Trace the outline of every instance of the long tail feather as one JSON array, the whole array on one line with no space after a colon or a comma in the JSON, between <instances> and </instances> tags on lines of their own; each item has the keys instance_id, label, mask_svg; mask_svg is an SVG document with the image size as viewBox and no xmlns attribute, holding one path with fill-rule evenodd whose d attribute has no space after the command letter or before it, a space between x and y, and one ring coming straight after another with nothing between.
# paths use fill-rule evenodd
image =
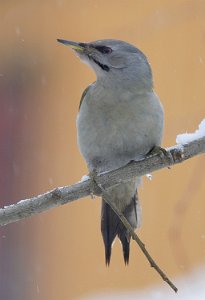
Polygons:
<instances>
[{"instance_id":1,"label":"long tail feather","mask_svg":"<svg viewBox=\"0 0 205 300\"><path fill-rule=\"evenodd\" d=\"M107 266L109 266L110 262L112 249L112 245L117 235L120 240L122 245L124 260L125 264L129 264L130 242L130 234L121 222L117 215L113 211L107 203L103 199L102 201L101 224L101 230L104 242L105 248L105 261ZM130 203L124 211L124 215L133 227L135 228L138 222L138 216L136 208L137 199L135 194Z\"/></svg>"}]
</instances>

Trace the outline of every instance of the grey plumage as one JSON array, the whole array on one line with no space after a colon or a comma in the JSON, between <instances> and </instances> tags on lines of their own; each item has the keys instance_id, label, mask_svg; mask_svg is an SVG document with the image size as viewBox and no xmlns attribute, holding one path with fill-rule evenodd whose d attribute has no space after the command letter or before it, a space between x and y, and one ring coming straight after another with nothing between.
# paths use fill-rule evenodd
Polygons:
<instances>
[{"instance_id":1,"label":"grey plumage","mask_svg":"<svg viewBox=\"0 0 205 300\"><path fill-rule=\"evenodd\" d=\"M158 97L153 90L152 74L150 66L144 54L137 48L125 42L117 40L102 40L89 43L78 43L62 40L59 41L72 47L80 58L93 68L97 76L97 80L87 88L83 95L77 120L78 138L79 148L87 163L89 171L106 172L120 167L127 164L132 160L139 160L145 156L152 148L161 144L163 129L163 110ZM137 190L140 183L140 178L136 178L127 182L121 183L107 190L111 200L116 206L125 216L135 229L140 223L140 213L139 201L137 195ZM129 262L129 252L130 236L115 214L106 203L102 199L102 212L101 229L105 246L106 264L109 264L110 260L112 243L117 235L122 244L125 263Z\"/></svg>"}]
</instances>

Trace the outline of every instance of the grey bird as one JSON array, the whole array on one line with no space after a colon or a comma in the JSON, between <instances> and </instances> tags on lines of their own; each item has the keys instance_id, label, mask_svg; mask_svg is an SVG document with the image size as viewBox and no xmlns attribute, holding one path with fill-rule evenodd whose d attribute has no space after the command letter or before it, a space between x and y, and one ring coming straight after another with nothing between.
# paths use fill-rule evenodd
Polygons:
<instances>
[{"instance_id":1,"label":"grey bird","mask_svg":"<svg viewBox=\"0 0 205 300\"><path fill-rule=\"evenodd\" d=\"M74 50L81 60L88 64L95 72L97 77L96 81L86 88L82 96L77 120L78 142L79 148L87 164L89 171L98 173L111 171L125 165L134 160L138 161L143 158L154 148L160 146L163 134L164 120L164 115L162 106L158 97L153 89L153 82L151 69L146 57L138 48L124 41L110 39L97 41L86 43L76 43L76 42L58 39L59 42L69 46ZM106 190L115 206L123 213L134 229L140 225L141 213L137 192L141 179L138 177L126 182L122 182ZM101 230L105 247L105 259L108 266L110 262L112 245L116 237L120 239L122 246L125 264L129 263L130 241L131 236L119 219L106 202L102 198L101 225Z\"/></svg>"}]
</instances>

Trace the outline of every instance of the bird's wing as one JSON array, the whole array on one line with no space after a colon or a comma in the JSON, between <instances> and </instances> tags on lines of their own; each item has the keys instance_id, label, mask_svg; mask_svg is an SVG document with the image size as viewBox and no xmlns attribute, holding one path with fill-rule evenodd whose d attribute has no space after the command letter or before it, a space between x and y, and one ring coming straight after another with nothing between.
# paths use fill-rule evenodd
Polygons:
<instances>
[{"instance_id":1,"label":"bird's wing","mask_svg":"<svg viewBox=\"0 0 205 300\"><path fill-rule=\"evenodd\" d=\"M93 85L95 82L91 84L90 84L84 91L81 97L80 103L79 106L79 111L80 109L80 108L85 97L88 91Z\"/></svg>"}]
</instances>

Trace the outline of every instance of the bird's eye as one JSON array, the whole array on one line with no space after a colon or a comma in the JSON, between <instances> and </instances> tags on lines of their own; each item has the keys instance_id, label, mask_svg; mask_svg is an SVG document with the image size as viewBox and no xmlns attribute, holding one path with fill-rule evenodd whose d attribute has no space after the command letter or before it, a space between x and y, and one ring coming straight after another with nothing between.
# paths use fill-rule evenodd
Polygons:
<instances>
[{"instance_id":1,"label":"bird's eye","mask_svg":"<svg viewBox=\"0 0 205 300\"><path fill-rule=\"evenodd\" d=\"M95 46L96 49L103 54L108 54L112 53L112 49L110 47L102 46Z\"/></svg>"}]
</instances>

